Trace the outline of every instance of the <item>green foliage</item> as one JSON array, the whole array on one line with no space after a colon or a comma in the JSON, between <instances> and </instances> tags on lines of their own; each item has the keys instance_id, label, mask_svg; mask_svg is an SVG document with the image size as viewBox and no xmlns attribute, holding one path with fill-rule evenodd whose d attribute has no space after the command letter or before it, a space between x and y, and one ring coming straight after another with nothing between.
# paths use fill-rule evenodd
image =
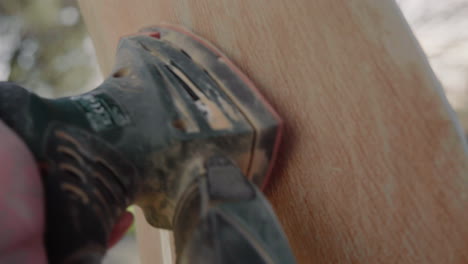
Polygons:
<instances>
[{"instance_id":1,"label":"green foliage","mask_svg":"<svg viewBox=\"0 0 468 264\"><path fill-rule=\"evenodd\" d=\"M30 89L44 96L53 97L66 95L81 92L90 86L90 80L96 80L98 72L89 39L77 7L75 1L46 0L3 0L0 4L0 19L6 23L0 23L0 32L9 31L9 34L0 34L0 43L12 43L8 54L3 56L4 60L0 62L9 65L10 70L8 80L17 82ZM7 37L12 38L17 41L8 41Z\"/></svg>"}]
</instances>

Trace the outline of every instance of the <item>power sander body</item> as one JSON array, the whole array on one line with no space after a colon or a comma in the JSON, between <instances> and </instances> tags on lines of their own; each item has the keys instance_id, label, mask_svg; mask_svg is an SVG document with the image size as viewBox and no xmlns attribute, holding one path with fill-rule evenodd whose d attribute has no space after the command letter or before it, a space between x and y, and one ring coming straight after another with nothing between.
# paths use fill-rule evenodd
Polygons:
<instances>
[{"instance_id":1,"label":"power sander body","mask_svg":"<svg viewBox=\"0 0 468 264\"><path fill-rule=\"evenodd\" d=\"M166 25L144 29L140 33L122 38L119 44L114 71L99 87L85 94L57 99L44 99L14 84L2 84L0 88L0 118L24 140L40 165L46 196L46 244L50 263L100 263L105 252L109 235L118 216L132 203L141 207L148 222L154 227L174 230L178 263L293 263L294 259L284 234L271 208L259 189L264 186L270 173L281 134L281 120L246 77L225 56L204 40L183 29Z\"/></svg>"}]
</instances>

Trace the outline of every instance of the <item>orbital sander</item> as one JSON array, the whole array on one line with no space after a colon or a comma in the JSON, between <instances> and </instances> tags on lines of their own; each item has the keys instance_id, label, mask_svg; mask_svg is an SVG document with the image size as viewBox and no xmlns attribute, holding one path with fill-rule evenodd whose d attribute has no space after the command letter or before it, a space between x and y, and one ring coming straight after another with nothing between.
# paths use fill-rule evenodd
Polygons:
<instances>
[{"instance_id":1,"label":"orbital sander","mask_svg":"<svg viewBox=\"0 0 468 264\"><path fill-rule=\"evenodd\" d=\"M268 181L281 137L282 123L278 115L259 93L253 84L235 65L210 43L187 30L169 25L145 28L137 34L123 37L118 46L115 67L111 75L96 89L80 95L55 99L42 98L16 85L4 83L0 89L0 118L22 138L34 155L40 167L46 198L46 246L50 263L101 263L114 223L128 206L134 204L141 207L149 224L155 227L173 230L178 263L295 263L285 235L271 207L260 191Z\"/></svg>"}]
</instances>

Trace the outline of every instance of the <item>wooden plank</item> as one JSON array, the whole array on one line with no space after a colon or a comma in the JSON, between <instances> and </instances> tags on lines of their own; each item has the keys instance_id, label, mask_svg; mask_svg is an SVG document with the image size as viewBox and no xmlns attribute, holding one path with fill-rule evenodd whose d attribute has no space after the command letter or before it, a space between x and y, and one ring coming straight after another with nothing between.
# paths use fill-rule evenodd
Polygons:
<instances>
[{"instance_id":1,"label":"wooden plank","mask_svg":"<svg viewBox=\"0 0 468 264\"><path fill-rule=\"evenodd\" d=\"M174 258L173 253L171 249L172 240L170 231L156 229L146 223L142 210L137 207L135 210L136 227L136 231L138 235L138 247L141 253L140 258L142 263L158 263L157 260L161 260L161 264L167 264L174 263Z\"/></svg>"},{"instance_id":2,"label":"wooden plank","mask_svg":"<svg viewBox=\"0 0 468 264\"><path fill-rule=\"evenodd\" d=\"M109 73L118 37L133 32L142 27L165 21L184 25L217 45L251 77L286 121L285 139L273 180L267 189L267 193L277 212L300 263L448 263L468 263L468 149L461 130L423 53L393 0L298 0L294 1L272 0L237 1L201 0L194 1L146 0L135 1L113 0L81 0L80 5L97 50L103 73ZM159 257L146 250L141 253L154 261Z\"/></svg>"}]
</instances>

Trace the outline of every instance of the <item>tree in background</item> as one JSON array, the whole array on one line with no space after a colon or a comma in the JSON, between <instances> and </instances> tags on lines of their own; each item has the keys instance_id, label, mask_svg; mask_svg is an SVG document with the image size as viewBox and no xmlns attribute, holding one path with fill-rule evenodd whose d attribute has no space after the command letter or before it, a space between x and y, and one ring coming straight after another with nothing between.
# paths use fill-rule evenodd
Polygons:
<instances>
[{"instance_id":1,"label":"tree in background","mask_svg":"<svg viewBox=\"0 0 468 264\"><path fill-rule=\"evenodd\" d=\"M0 79L18 82L24 86L46 97L57 97L81 92L85 89L91 88L99 81L97 65L91 41L87 35L75 1L47 0L36 1L30 0L2 0L0 4Z\"/></svg>"}]
</instances>

